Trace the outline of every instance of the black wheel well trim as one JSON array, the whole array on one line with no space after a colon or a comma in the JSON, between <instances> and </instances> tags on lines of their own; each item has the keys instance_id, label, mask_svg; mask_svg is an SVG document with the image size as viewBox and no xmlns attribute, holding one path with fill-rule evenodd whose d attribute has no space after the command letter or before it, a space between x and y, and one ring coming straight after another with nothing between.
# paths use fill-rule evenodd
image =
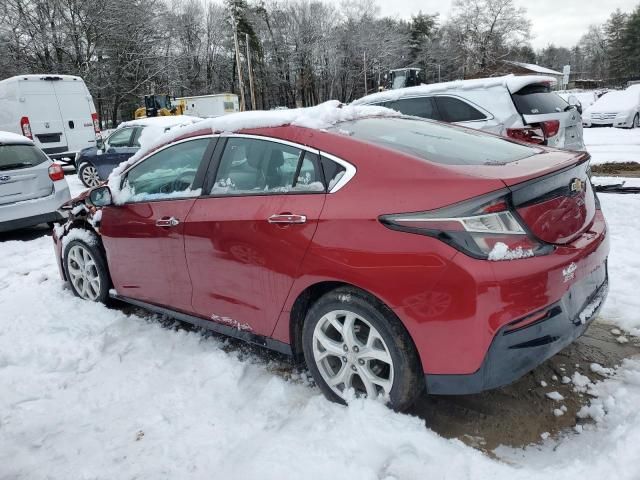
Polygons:
<instances>
[{"instance_id":1,"label":"black wheel well trim","mask_svg":"<svg viewBox=\"0 0 640 480\"><path fill-rule=\"evenodd\" d=\"M303 363L304 359L302 343L302 330L306 314L316 301L325 294L342 287L352 288L361 292L365 296L376 302L381 307L396 317L413 345L416 354L421 365L421 357L414 340L411 334L405 324L388 304L375 294L357 285L343 281L333 280L328 280L315 283L306 287L297 297L292 306L289 316L289 330L292 359L297 363Z\"/></svg>"}]
</instances>

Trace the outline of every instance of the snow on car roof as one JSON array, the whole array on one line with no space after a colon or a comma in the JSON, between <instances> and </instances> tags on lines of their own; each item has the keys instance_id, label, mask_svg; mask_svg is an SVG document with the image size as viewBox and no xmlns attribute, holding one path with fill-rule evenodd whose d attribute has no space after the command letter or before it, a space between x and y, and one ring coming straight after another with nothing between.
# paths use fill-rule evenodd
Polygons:
<instances>
[{"instance_id":1,"label":"snow on car roof","mask_svg":"<svg viewBox=\"0 0 640 480\"><path fill-rule=\"evenodd\" d=\"M554 70L535 64L519 62L512 61L508 61L504 63L507 63L513 65L522 67L534 72L542 74L563 75L563 73L558 71Z\"/></svg>"},{"instance_id":2,"label":"snow on car roof","mask_svg":"<svg viewBox=\"0 0 640 480\"><path fill-rule=\"evenodd\" d=\"M22 135L17 134L10 132L0 131L0 144L18 144L33 145L34 143L32 140Z\"/></svg>"},{"instance_id":3,"label":"snow on car roof","mask_svg":"<svg viewBox=\"0 0 640 480\"><path fill-rule=\"evenodd\" d=\"M201 121L202 118L193 116L183 115L177 115L175 116L169 116L147 117L123 122L119 124L117 128L136 126L148 126L171 127L179 125L189 125Z\"/></svg>"},{"instance_id":4,"label":"snow on car roof","mask_svg":"<svg viewBox=\"0 0 640 480\"><path fill-rule=\"evenodd\" d=\"M452 90L480 90L498 87L507 87L511 93L517 92L528 85L539 83L549 83L554 84L558 81L553 77L537 75L527 75L517 76L512 74L506 76L464 80L458 80L447 82L431 84L426 84L412 87L408 87L376 93L366 96L352 102L352 105L362 105L390 101L394 101L406 97L417 96L444 92Z\"/></svg>"},{"instance_id":5,"label":"snow on car roof","mask_svg":"<svg viewBox=\"0 0 640 480\"><path fill-rule=\"evenodd\" d=\"M234 132L248 129L276 127L290 125L320 130L329 128L339 122L354 120L360 118L375 116L401 116L399 112L379 106L365 106L343 105L337 99L312 107L282 110L238 112L219 117L204 119L188 125L181 125L155 136L145 135L149 128L144 129L140 139L141 148L136 154L113 170L109 177L108 183L113 191L118 191L120 186L120 175L131 165L135 163L156 149L179 138L199 133Z\"/></svg>"}]
</instances>

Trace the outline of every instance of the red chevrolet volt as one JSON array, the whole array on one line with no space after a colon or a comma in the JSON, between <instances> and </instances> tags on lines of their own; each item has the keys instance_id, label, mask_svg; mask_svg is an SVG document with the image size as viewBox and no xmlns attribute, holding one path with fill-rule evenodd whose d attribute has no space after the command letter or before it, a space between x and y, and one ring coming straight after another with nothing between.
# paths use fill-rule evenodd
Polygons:
<instances>
[{"instance_id":1,"label":"red chevrolet volt","mask_svg":"<svg viewBox=\"0 0 640 480\"><path fill-rule=\"evenodd\" d=\"M288 125L212 133L210 128L184 134L128 165L110 186L99 186L65 207L71 210L69 221L53 235L61 273L77 297L104 302L111 297L303 359L319 387L330 400L342 402L351 394L384 398L394 409L407 409L424 390L430 394L469 394L511 383L571 343L584 332L606 298L608 241L606 223L589 179L589 154L538 147L460 127L404 116L362 116L319 128Z\"/></svg>"}]
</instances>

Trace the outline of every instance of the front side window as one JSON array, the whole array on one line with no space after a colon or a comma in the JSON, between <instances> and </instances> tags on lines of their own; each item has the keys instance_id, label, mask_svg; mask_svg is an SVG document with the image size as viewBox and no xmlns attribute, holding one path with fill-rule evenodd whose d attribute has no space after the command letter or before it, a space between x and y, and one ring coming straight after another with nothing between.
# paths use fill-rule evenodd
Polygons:
<instances>
[{"instance_id":1,"label":"front side window","mask_svg":"<svg viewBox=\"0 0 640 480\"><path fill-rule=\"evenodd\" d=\"M233 195L286 193L305 192L324 192L324 187L319 162L316 155L291 146L265 140L241 138L230 138L227 142L218 169L215 182L210 192L214 195Z\"/></svg>"},{"instance_id":2,"label":"front side window","mask_svg":"<svg viewBox=\"0 0 640 480\"><path fill-rule=\"evenodd\" d=\"M435 96L435 101L442 120L448 122L460 122L482 120L487 116L466 102L454 97L446 96Z\"/></svg>"},{"instance_id":3,"label":"front side window","mask_svg":"<svg viewBox=\"0 0 640 480\"><path fill-rule=\"evenodd\" d=\"M130 144L131 135L134 129L131 128L124 128L120 130L117 130L108 138L107 143L109 147L128 147Z\"/></svg>"},{"instance_id":4,"label":"front side window","mask_svg":"<svg viewBox=\"0 0 640 480\"><path fill-rule=\"evenodd\" d=\"M210 140L205 138L183 142L166 148L152 155L131 169L127 174L122 188L126 201L135 202L193 197L200 195L200 189L193 189L193 184L199 167Z\"/></svg>"}]
</instances>

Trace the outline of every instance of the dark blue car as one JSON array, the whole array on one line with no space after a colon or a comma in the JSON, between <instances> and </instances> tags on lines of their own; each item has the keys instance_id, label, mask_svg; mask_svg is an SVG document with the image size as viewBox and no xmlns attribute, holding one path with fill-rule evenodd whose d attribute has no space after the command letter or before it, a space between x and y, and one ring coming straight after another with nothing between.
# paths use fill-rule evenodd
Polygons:
<instances>
[{"instance_id":1,"label":"dark blue car","mask_svg":"<svg viewBox=\"0 0 640 480\"><path fill-rule=\"evenodd\" d=\"M113 132L96 147L91 147L81 150L76 156L75 162L78 176L82 183L89 188L98 185L103 181L106 180L111 172L115 167L135 154L141 146L138 141L144 126L125 126L117 129Z\"/></svg>"}]
</instances>

